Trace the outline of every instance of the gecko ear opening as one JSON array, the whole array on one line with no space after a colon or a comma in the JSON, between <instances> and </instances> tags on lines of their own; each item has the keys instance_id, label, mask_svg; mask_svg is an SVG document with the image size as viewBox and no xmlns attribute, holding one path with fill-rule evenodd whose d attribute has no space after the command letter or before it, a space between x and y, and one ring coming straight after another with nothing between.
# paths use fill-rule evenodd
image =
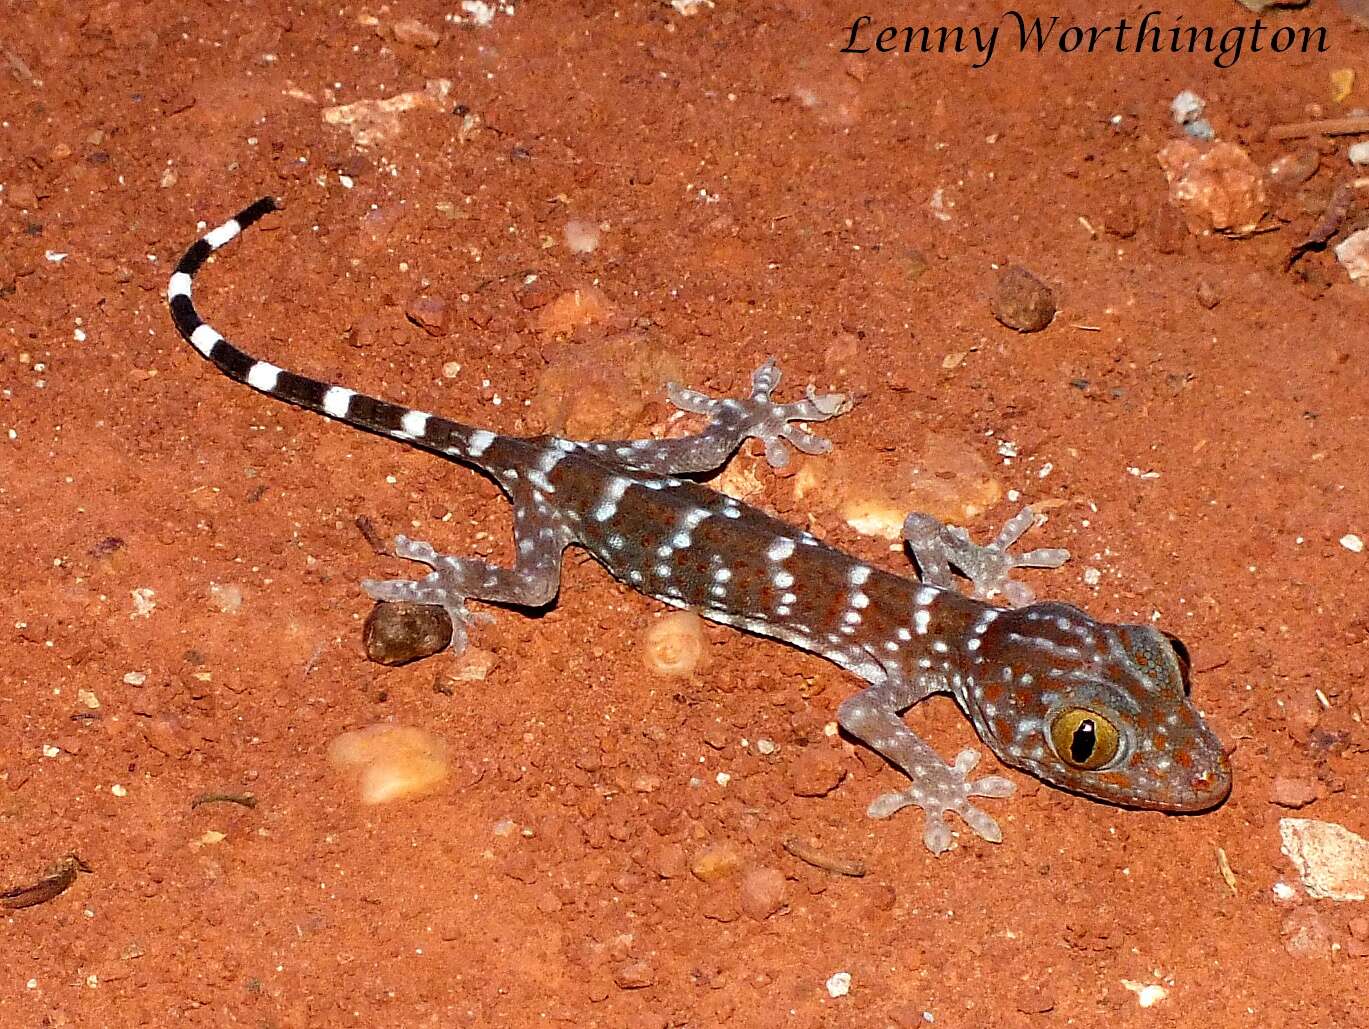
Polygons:
<instances>
[{"instance_id":1,"label":"gecko ear opening","mask_svg":"<svg viewBox=\"0 0 1369 1029\"><path fill-rule=\"evenodd\" d=\"M1162 634L1171 646L1179 666L1185 696L1190 695L1191 689L1190 675L1191 671L1191 657L1186 645L1177 635L1161 630Z\"/></svg>"}]
</instances>

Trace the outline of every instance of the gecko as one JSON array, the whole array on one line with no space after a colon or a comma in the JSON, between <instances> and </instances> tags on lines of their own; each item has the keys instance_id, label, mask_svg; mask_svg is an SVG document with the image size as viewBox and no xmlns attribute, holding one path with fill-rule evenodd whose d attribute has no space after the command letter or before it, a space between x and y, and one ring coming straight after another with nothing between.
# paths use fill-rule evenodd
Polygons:
<instances>
[{"instance_id":1,"label":"gecko","mask_svg":"<svg viewBox=\"0 0 1369 1029\"><path fill-rule=\"evenodd\" d=\"M1010 796L1016 784L1002 775L971 778L980 755L965 748L949 763L904 722L903 712L929 696L949 693L997 760L1061 789L1115 806L1196 813L1218 806L1230 793L1232 776L1224 748L1190 698L1189 653L1179 639L1150 625L1106 623L1065 602L1035 602L1029 586L1010 577L1016 567L1060 567L1067 550L1008 551L1035 519L1027 507L985 545L925 514L909 514L902 531L920 578L883 569L694 479L716 472L748 438L760 441L770 466L784 467L790 451L825 454L832 445L808 427L846 413L852 402L841 394L818 395L810 385L805 398L781 404L772 399L781 377L773 360L759 366L748 397L719 399L670 383L667 396L676 407L708 419L699 433L678 438L581 441L550 435L514 437L400 405L278 367L237 347L199 317L191 296L192 279L211 256L281 204L265 196L196 241L177 263L166 294L178 334L227 377L269 396L472 467L492 479L512 504L516 556L512 568L441 553L430 543L398 535L393 554L431 570L421 578L364 580L361 587L375 600L440 606L451 618L453 648L466 646L471 601L535 610L556 600L565 548L583 547L617 580L661 602L826 658L865 684L837 706L838 725L904 773L907 785L874 798L866 814L883 819L908 806L923 810L925 847L938 856L953 846L952 812L983 840L1001 842L1001 827L975 800ZM957 570L974 589L960 589Z\"/></svg>"}]
</instances>

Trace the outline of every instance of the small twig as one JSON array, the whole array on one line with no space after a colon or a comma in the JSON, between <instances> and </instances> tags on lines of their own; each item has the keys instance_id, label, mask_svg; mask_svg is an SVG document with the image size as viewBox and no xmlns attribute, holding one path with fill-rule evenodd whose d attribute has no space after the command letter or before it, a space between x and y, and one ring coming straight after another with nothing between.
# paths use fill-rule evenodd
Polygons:
<instances>
[{"instance_id":1,"label":"small twig","mask_svg":"<svg viewBox=\"0 0 1369 1029\"><path fill-rule=\"evenodd\" d=\"M1332 136L1339 135L1351 135L1369 133L1369 116L1351 116L1346 117L1279 124L1268 130L1268 138L1275 140L1301 138L1320 135Z\"/></svg>"},{"instance_id":2,"label":"small twig","mask_svg":"<svg viewBox=\"0 0 1369 1029\"><path fill-rule=\"evenodd\" d=\"M385 540L381 537L368 517L360 514L355 520L355 524L362 535L377 555L384 557L390 557L394 556Z\"/></svg>"},{"instance_id":3,"label":"small twig","mask_svg":"<svg viewBox=\"0 0 1369 1029\"><path fill-rule=\"evenodd\" d=\"M212 803L231 803L240 805L253 810L258 804L258 798L252 793L207 792L198 796L191 802L191 808L194 809L202 805Z\"/></svg>"},{"instance_id":4,"label":"small twig","mask_svg":"<svg viewBox=\"0 0 1369 1029\"><path fill-rule=\"evenodd\" d=\"M818 868L851 877L863 877L866 873L866 868L863 862L835 857L826 854L805 840L795 837L791 837L781 841L785 851L801 861Z\"/></svg>"},{"instance_id":5,"label":"small twig","mask_svg":"<svg viewBox=\"0 0 1369 1029\"><path fill-rule=\"evenodd\" d=\"M22 58L15 53L7 46L0 44L0 49L17 77L27 81L29 85L38 85L38 81L30 68Z\"/></svg>"},{"instance_id":6,"label":"small twig","mask_svg":"<svg viewBox=\"0 0 1369 1029\"><path fill-rule=\"evenodd\" d=\"M0 891L0 907L12 909L22 909L51 901L64 892L74 883L78 872L90 873L92 869L73 851L57 861L35 883Z\"/></svg>"}]
</instances>

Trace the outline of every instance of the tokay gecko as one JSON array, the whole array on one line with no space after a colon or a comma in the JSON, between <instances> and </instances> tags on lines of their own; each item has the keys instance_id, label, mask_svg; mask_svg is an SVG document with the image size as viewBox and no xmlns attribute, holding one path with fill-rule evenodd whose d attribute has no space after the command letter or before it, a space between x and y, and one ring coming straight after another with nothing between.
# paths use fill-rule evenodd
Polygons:
<instances>
[{"instance_id":1,"label":"tokay gecko","mask_svg":"<svg viewBox=\"0 0 1369 1029\"><path fill-rule=\"evenodd\" d=\"M838 724L904 772L909 784L872 801L867 813L880 819L910 805L925 811L924 844L938 855L952 845L951 811L986 841L1000 841L1000 826L973 800L1008 797L1015 785L1000 775L971 779L979 754L966 748L949 765L903 722L902 712L933 693L949 693L999 760L1064 789L1117 805L1179 812L1201 811L1220 804L1232 780L1223 748L1189 698L1188 656L1181 642L1147 625L1106 624L1063 602L1032 603L1030 589L1008 577L1014 567L1058 567L1069 555L1063 550L1008 551L1034 519L1025 509L987 546L925 515L909 515L903 533L922 574L921 581L883 570L687 477L717 470L746 439L759 440L772 467L786 464L789 444L807 454L825 453L831 445L804 426L840 415L851 405L841 396L815 394L787 404L771 400L781 375L769 360L754 373L749 398L717 399L671 385L668 396L677 407L709 419L699 434L682 438L581 442L549 436L515 438L405 407L276 367L235 347L199 317L191 298L192 278L212 254L279 205L268 196L194 242L177 266L168 286L169 308L180 335L227 376L271 396L474 467L494 479L513 505L517 560L512 568L439 553L428 543L397 536L395 553L432 570L419 580L367 580L361 585L376 600L442 606L453 621L453 646L465 646L468 600L528 607L546 606L557 596L563 549L574 544L587 550L615 577L650 597L827 658L868 684L838 707ZM953 568L969 577L975 596L956 590ZM997 607L984 601L996 591L1015 606Z\"/></svg>"}]
</instances>

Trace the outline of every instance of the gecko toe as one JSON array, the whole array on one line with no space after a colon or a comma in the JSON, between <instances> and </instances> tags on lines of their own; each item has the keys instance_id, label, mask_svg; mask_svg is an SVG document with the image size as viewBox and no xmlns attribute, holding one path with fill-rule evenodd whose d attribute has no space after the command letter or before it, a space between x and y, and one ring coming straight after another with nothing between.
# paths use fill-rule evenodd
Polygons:
<instances>
[{"instance_id":1,"label":"gecko toe","mask_svg":"<svg viewBox=\"0 0 1369 1029\"><path fill-rule=\"evenodd\" d=\"M1002 830L994 818L980 809L966 802L962 802L955 807L956 811L970 828L981 838L991 843L1002 843Z\"/></svg>"},{"instance_id":2,"label":"gecko toe","mask_svg":"<svg viewBox=\"0 0 1369 1029\"><path fill-rule=\"evenodd\" d=\"M906 807L921 803L919 797L914 797L912 789L885 793L874 799L867 808L867 817L874 819L886 819Z\"/></svg>"},{"instance_id":3,"label":"gecko toe","mask_svg":"<svg viewBox=\"0 0 1369 1029\"><path fill-rule=\"evenodd\" d=\"M1001 799L1011 796L1016 791L1016 784L1002 776L991 775L979 779L969 784L968 796L972 796Z\"/></svg>"},{"instance_id":4,"label":"gecko toe","mask_svg":"<svg viewBox=\"0 0 1369 1029\"><path fill-rule=\"evenodd\" d=\"M952 831L945 821L943 816L939 812L934 814L928 814L923 837L924 844L931 853L938 856L951 848L953 836Z\"/></svg>"}]
</instances>

